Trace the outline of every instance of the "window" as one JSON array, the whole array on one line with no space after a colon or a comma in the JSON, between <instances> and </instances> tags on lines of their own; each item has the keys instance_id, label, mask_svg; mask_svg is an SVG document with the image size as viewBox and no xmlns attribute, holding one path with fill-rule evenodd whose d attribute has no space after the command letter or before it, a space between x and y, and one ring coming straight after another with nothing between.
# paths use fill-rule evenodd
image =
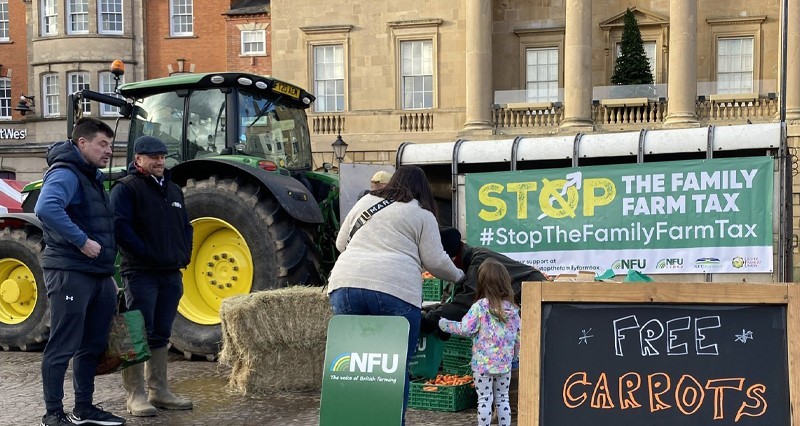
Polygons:
<instances>
[{"instance_id":1,"label":"window","mask_svg":"<svg viewBox=\"0 0 800 426\"><path fill-rule=\"evenodd\" d=\"M85 89L89 89L89 74L81 72L79 73L70 73L68 76L68 94L72 94ZM85 99L81 101L83 113L87 115L91 113L91 105L89 100Z\"/></svg>"},{"instance_id":2,"label":"window","mask_svg":"<svg viewBox=\"0 0 800 426\"><path fill-rule=\"evenodd\" d=\"M114 75L110 72L101 72L99 76L99 91L103 94L119 98L123 97L115 92L116 81L114 79ZM100 116L119 116L119 108L104 103L100 103ZM124 74L120 79L119 83L120 85L124 83Z\"/></svg>"},{"instance_id":3,"label":"window","mask_svg":"<svg viewBox=\"0 0 800 426\"><path fill-rule=\"evenodd\" d=\"M58 18L56 4L56 0L41 0L41 36L55 35L57 32L57 20Z\"/></svg>"},{"instance_id":4,"label":"window","mask_svg":"<svg viewBox=\"0 0 800 426\"><path fill-rule=\"evenodd\" d=\"M0 78L0 120L11 120L11 82L9 78Z\"/></svg>"},{"instance_id":5,"label":"window","mask_svg":"<svg viewBox=\"0 0 800 426\"><path fill-rule=\"evenodd\" d=\"M402 108L407 109L433 108L433 49L431 40L417 40L415 41L404 41L400 43L401 78Z\"/></svg>"},{"instance_id":6,"label":"window","mask_svg":"<svg viewBox=\"0 0 800 426\"><path fill-rule=\"evenodd\" d=\"M45 74L43 78L42 92L44 97L43 110L44 117L57 116L60 114L59 105L59 78L57 74Z\"/></svg>"},{"instance_id":7,"label":"window","mask_svg":"<svg viewBox=\"0 0 800 426\"><path fill-rule=\"evenodd\" d=\"M656 78L656 63L657 59L656 56L656 41L644 41L643 46L650 68L651 73L655 84ZM621 54L621 43L616 43L615 56L615 61Z\"/></svg>"},{"instance_id":8,"label":"window","mask_svg":"<svg viewBox=\"0 0 800 426\"><path fill-rule=\"evenodd\" d=\"M8 0L0 0L0 41L9 41L9 19L8 4Z\"/></svg>"},{"instance_id":9,"label":"window","mask_svg":"<svg viewBox=\"0 0 800 426\"><path fill-rule=\"evenodd\" d=\"M170 0L171 31L171 35L176 36L186 36L193 35L193 0Z\"/></svg>"},{"instance_id":10,"label":"window","mask_svg":"<svg viewBox=\"0 0 800 426\"><path fill-rule=\"evenodd\" d=\"M67 26L68 30L68 34L84 34L88 33L88 18L89 14L88 5L88 0L69 0L67 4L67 11L68 21Z\"/></svg>"},{"instance_id":11,"label":"window","mask_svg":"<svg viewBox=\"0 0 800 426\"><path fill-rule=\"evenodd\" d=\"M526 102L551 102L558 101L559 87L559 77L558 73L559 67L558 48L555 47L551 48L526 48Z\"/></svg>"},{"instance_id":12,"label":"window","mask_svg":"<svg viewBox=\"0 0 800 426\"><path fill-rule=\"evenodd\" d=\"M718 40L717 59L717 93L721 94L742 93L749 93L753 92L753 73L754 67L753 56L753 37L741 37L739 38L727 38Z\"/></svg>"},{"instance_id":13,"label":"window","mask_svg":"<svg viewBox=\"0 0 800 426\"><path fill-rule=\"evenodd\" d=\"M122 0L99 0L98 5L98 23L99 33L104 34L123 34L123 23Z\"/></svg>"},{"instance_id":14,"label":"window","mask_svg":"<svg viewBox=\"0 0 800 426\"><path fill-rule=\"evenodd\" d=\"M241 55L266 55L266 30L256 30L254 31L241 31Z\"/></svg>"},{"instance_id":15,"label":"window","mask_svg":"<svg viewBox=\"0 0 800 426\"><path fill-rule=\"evenodd\" d=\"M314 107L316 112L340 112L344 110L344 50L342 45L324 45L314 47L313 52L314 80L314 88L317 99Z\"/></svg>"}]
</instances>

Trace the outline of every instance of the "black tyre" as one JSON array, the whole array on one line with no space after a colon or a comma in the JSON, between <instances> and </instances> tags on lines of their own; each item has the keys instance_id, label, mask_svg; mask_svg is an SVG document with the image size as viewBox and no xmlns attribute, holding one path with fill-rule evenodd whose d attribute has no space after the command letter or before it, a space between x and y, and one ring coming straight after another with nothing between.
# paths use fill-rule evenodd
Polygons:
<instances>
[{"instance_id":1,"label":"black tyre","mask_svg":"<svg viewBox=\"0 0 800 426\"><path fill-rule=\"evenodd\" d=\"M219 310L222 300L231 296L299 284L322 285L319 263L310 230L294 220L280 205L270 192L258 185L235 178L222 178L214 176L204 180L189 180L184 189L186 208L194 228L192 261L183 275L184 292L173 328L171 341L174 348L183 352L185 357L200 356L212 360L218 354L222 339Z\"/></svg>"},{"instance_id":2,"label":"black tyre","mask_svg":"<svg viewBox=\"0 0 800 426\"><path fill-rule=\"evenodd\" d=\"M18 349L24 351L42 349L49 335L50 321L49 304L47 298L42 269L40 265L40 257L43 247L40 234L6 228L0 231L0 346L4 350Z\"/></svg>"}]
</instances>

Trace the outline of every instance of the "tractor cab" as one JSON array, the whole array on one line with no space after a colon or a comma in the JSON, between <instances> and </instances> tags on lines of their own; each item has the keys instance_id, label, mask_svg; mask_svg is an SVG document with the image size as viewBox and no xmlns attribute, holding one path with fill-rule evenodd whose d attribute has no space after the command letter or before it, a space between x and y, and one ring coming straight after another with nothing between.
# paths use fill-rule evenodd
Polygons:
<instances>
[{"instance_id":1,"label":"tractor cab","mask_svg":"<svg viewBox=\"0 0 800 426\"><path fill-rule=\"evenodd\" d=\"M238 156L237 161L245 161L244 157L253 157L259 161L247 160L267 171L285 169L293 173L312 170L311 146L305 110L315 98L298 87L266 77L240 73L210 73L181 75L121 85L119 91L120 95L133 100L129 142L143 135L154 136L164 141L168 148L167 166L171 167L189 160L220 155ZM129 158L133 144L129 143Z\"/></svg>"}]
</instances>

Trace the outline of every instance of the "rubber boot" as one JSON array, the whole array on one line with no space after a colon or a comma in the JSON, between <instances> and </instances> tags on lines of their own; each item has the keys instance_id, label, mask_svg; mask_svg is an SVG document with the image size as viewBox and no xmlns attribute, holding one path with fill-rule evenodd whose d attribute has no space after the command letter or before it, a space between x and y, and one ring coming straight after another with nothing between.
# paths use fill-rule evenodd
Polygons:
<instances>
[{"instance_id":1,"label":"rubber boot","mask_svg":"<svg viewBox=\"0 0 800 426\"><path fill-rule=\"evenodd\" d=\"M133 415L139 417L148 417L157 415L157 409L148 400L144 384L144 364L140 363L126 368L122 372L123 385L127 395L127 411Z\"/></svg>"},{"instance_id":2,"label":"rubber boot","mask_svg":"<svg viewBox=\"0 0 800 426\"><path fill-rule=\"evenodd\" d=\"M191 400L177 396L170 391L168 387L167 376L167 347L161 347L163 348L151 349L151 357L145 364L145 370L149 391L148 401L156 407L169 410L188 410L193 408L193 404Z\"/></svg>"}]
</instances>

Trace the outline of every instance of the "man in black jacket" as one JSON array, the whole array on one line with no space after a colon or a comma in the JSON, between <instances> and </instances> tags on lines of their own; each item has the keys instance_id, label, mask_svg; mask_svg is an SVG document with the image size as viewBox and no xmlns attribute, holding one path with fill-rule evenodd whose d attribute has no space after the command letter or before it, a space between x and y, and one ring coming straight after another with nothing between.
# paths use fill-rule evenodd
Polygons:
<instances>
[{"instance_id":1,"label":"man in black jacket","mask_svg":"<svg viewBox=\"0 0 800 426\"><path fill-rule=\"evenodd\" d=\"M40 195L34 210L43 225L45 248L41 260L50 308L50 337L43 354L41 368L46 412L41 421L41 426L60 426L76 424L124 425L124 419L93 405L94 381L98 360L106 346L115 306L117 287L113 280L115 249L112 211L103 183L105 177L100 170L108 164L112 155L113 130L105 123L93 117L84 117L76 122L71 140L56 143L48 149L47 160L50 167L46 173ZM63 411L64 381L70 359L72 359L75 408L69 416Z\"/></svg>"},{"instance_id":2,"label":"man in black jacket","mask_svg":"<svg viewBox=\"0 0 800 426\"><path fill-rule=\"evenodd\" d=\"M490 258L495 260L505 266L511 278L517 304L521 302L521 282L526 281L546 281L548 277L535 267L521 263L501 254L482 247L472 247L462 242L460 232L454 228L445 228L440 231L443 247L456 265L464 271L466 277L464 282L455 284L455 289L452 302L435 306L423 315L421 323L421 331L428 333L439 330L438 323L440 318L458 321L468 312L475 299L478 277L478 268L486 260Z\"/></svg>"},{"instance_id":3,"label":"man in black jacket","mask_svg":"<svg viewBox=\"0 0 800 426\"><path fill-rule=\"evenodd\" d=\"M152 357L144 365L137 364L122 371L123 383L127 393L127 410L135 416L155 416L158 408L178 410L192 409L192 401L175 395L169 390L167 382L167 347L180 298L183 292L181 269L189 265L192 249L192 228L188 218L181 189L169 179L169 171L165 169L166 146L161 140L150 136L143 136L136 139L134 146L135 158L129 167L127 176L121 179L111 192L111 199L114 210L114 223L116 239L122 255L120 271L124 284L128 309L141 311L144 317ZM145 392L145 375L150 395Z\"/></svg>"}]
</instances>

